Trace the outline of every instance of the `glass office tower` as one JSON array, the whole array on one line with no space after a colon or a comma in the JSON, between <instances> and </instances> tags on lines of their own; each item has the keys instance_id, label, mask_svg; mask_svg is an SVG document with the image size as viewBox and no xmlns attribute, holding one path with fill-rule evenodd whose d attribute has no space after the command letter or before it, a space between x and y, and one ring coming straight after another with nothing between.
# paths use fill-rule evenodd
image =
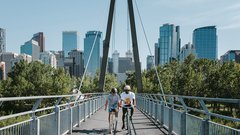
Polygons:
<instances>
[{"instance_id":1,"label":"glass office tower","mask_svg":"<svg viewBox=\"0 0 240 135\"><path fill-rule=\"evenodd\" d=\"M62 34L62 49L64 52L64 57L68 57L68 53L72 51L73 50L77 49L78 47L78 32L76 31L64 31Z\"/></svg>"},{"instance_id":2,"label":"glass office tower","mask_svg":"<svg viewBox=\"0 0 240 135\"><path fill-rule=\"evenodd\" d=\"M159 64L162 65L163 65L170 62L174 60L177 60L180 52L180 28L179 26L175 26L172 24L164 24L164 25L160 27L160 37L158 42L159 52Z\"/></svg>"},{"instance_id":3,"label":"glass office tower","mask_svg":"<svg viewBox=\"0 0 240 135\"><path fill-rule=\"evenodd\" d=\"M217 41L217 31L216 26L206 26L208 27L203 27L195 29L193 33L193 45L194 45L196 50L197 58L204 58L212 60L216 60L218 58L217 55L217 48L218 50Z\"/></svg>"},{"instance_id":4,"label":"glass office tower","mask_svg":"<svg viewBox=\"0 0 240 135\"><path fill-rule=\"evenodd\" d=\"M84 41L84 65L85 69L89 75L94 76L98 68L99 70L100 68L100 58L102 54L102 36L102 32L98 31L90 31L86 33ZM91 58L90 58L90 54L91 52L92 46L94 46ZM87 70L86 67L89 57L90 59L89 64ZM94 42L94 40L95 41L95 45ZM96 39L96 42L95 40Z\"/></svg>"}]
</instances>

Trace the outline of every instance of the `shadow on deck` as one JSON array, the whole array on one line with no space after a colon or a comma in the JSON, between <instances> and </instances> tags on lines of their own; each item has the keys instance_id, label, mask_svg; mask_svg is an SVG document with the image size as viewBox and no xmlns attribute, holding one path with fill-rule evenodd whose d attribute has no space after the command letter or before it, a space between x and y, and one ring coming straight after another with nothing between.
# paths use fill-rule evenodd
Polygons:
<instances>
[{"instance_id":1,"label":"shadow on deck","mask_svg":"<svg viewBox=\"0 0 240 135\"><path fill-rule=\"evenodd\" d=\"M101 109L95 114L90 117L92 118L87 119L85 122L81 123L81 125L82 126L73 128L73 135L94 135L98 134L101 135L108 134L108 123L107 119L108 115L108 112ZM134 135L134 131L133 130L135 130L136 134L139 135L164 135L168 132L166 130L158 127L152 120L137 109L136 109L133 116L133 124L132 134ZM119 114L117 131L116 135L126 135L127 133L127 131L121 129L122 123L121 116L122 118L122 110L120 110Z\"/></svg>"}]
</instances>

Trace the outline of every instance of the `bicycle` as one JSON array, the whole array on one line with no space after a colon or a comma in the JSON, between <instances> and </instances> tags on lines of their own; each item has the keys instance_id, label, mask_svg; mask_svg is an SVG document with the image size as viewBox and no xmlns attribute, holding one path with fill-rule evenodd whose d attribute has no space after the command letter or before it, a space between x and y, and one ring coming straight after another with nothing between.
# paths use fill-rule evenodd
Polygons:
<instances>
[{"instance_id":1,"label":"bicycle","mask_svg":"<svg viewBox=\"0 0 240 135\"><path fill-rule=\"evenodd\" d=\"M130 114L129 116L130 112L130 108L132 108L132 106L131 105L127 105L122 107L127 109L126 118L127 131L128 132L126 133L131 135L132 133L131 134L130 121Z\"/></svg>"},{"instance_id":2,"label":"bicycle","mask_svg":"<svg viewBox=\"0 0 240 135\"><path fill-rule=\"evenodd\" d=\"M118 121L118 117L116 117L116 112L117 114L116 109L111 109L110 116L110 121L109 125L110 123L109 127L110 125L109 129L110 131L108 132L112 133L113 130L114 135L116 134L117 125Z\"/></svg>"}]
</instances>

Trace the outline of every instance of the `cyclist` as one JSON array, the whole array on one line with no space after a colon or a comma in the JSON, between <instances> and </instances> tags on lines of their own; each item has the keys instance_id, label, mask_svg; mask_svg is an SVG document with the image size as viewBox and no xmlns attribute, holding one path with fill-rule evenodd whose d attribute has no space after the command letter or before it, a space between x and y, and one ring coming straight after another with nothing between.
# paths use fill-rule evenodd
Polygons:
<instances>
[{"instance_id":1,"label":"cyclist","mask_svg":"<svg viewBox=\"0 0 240 135\"><path fill-rule=\"evenodd\" d=\"M136 104L135 98L135 94L132 92L131 91L131 87L128 85L127 84L124 88L124 92L121 95L121 102L122 100L121 104L123 113L122 118L123 126L122 124L122 129L125 129L125 116L127 112L127 108L124 107L128 107L131 111L130 118L130 120L132 120L132 116L134 111L134 107Z\"/></svg>"},{"instance_id":2,"label":"cyclist","mask_svg":"<svg viewBox=\"0 0 240 135\"><path fill-rule=\"evenodd\" d=\"M117 95L117 90L116 88L112 88L111 91L111 92L107 98L105 105L105 109L106 111L108 107L109 117L108 115L109 127L109 133L111 134L112 132L110 122L110 116L113 111L115 114L116 121L118 117L118 112L120 105L120 98L118 94Z\"/></svg>"}]
</instances>

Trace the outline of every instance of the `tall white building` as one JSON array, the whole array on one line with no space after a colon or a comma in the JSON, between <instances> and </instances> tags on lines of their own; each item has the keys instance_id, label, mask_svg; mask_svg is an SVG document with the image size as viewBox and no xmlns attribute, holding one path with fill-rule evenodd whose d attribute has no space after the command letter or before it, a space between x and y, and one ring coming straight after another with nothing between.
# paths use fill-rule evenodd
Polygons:
<instances>
[{"instance_id":1,"label":"tall white building","mask_svg":"<svg viewBox=\"0 0 240 135\"><path fill-rule=\"evenodd\" d=\"M113 73L116 74L119 72L119 54L116 49L112 55L113 67Z\"/></svg>"},{"instance_id":2,"label":"tall white building","mask_svg":"<svg viewBox=\"0 0 240 135\"><path fill-rule=\"evenodd\" d=\"M49 65L54 68L57 68L57 63L56 58L54 54L50 52L48 52L44 51L46 52L41 52L39 56L39 60L43 62L44 64Z\"/></svg>"}]
</instances>

